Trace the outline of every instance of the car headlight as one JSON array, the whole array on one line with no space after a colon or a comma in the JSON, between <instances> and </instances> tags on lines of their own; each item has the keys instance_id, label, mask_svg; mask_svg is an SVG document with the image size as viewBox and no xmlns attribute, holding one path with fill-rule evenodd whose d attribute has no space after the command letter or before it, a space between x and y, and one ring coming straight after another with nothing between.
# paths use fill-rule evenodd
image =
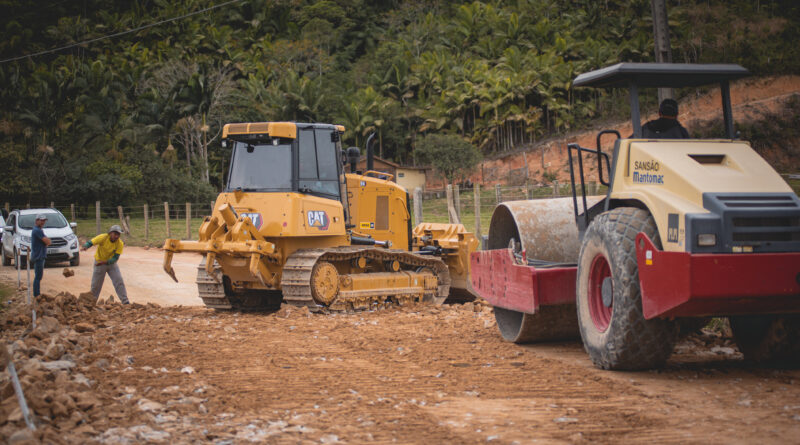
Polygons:
<instances>
[{"instance_id":1,"label":"car headlight","mask_svg":"<svg viewBox=\"0 0 800 445\"><path fill-rule=\"evenodd\" d=\"M64 238L67 242L75 240L77 240L77 236L74 234L69 234L64 237Z\"/></svg>"},{"instance_id":2,"label":"car headlight","mask_svg":"<svg viewBox=\"0 0 800 445\"><path fill-rule=\"evenodd\" d=\"M70 249L77 249L78 246L76 245L78 244L76 240L75 242L74 242L70 245Z\"/></svg>"},{"instance_id":3,"label":"car headlight","mask_svg":"<svg viewBox=\"0 0 800 445\"><path fill-rule=\"evenodd\" d=\"M29 236L24 235L20 235L20 241L24 243L29 244L31 243L31 237Z\"/></svg>"}]
</instances>

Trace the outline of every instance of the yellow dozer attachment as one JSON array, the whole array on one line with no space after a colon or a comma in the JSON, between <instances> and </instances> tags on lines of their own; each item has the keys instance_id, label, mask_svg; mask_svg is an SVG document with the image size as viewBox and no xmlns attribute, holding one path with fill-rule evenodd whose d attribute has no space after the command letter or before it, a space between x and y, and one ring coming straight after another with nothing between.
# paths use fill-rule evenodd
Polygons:
<instances>
[{"instance_id":1,"label":"yellow dozer attachment","mask_svg":"<svg viewBox=\"0 0 800 445\"><path fill-rule=\"evenodd\" d=\"M367 309L408 302L430 301L440 305L451 295L458 300L474 298L469 280L469 254L477 249L479 241L460 224L421 224L412 231L408 195L405 189L393 182L390 174L375 171L355 172L355 162L361 151L351 147L347 152L351 173L344 173L344 155L339 140L343 127L323 124L281 123L227 124L223 130L224 144L233 150L227 189L217 197L212 213L202 224L197 241L165 240L164 270L177 281L171 262L175 252L198 252L205 256L198 269L197 283L200 297L209 308L255 310L271 308L284 302L316 311ZM373 159L368 141L368 160Z\"/></svg>"}]
</instances>

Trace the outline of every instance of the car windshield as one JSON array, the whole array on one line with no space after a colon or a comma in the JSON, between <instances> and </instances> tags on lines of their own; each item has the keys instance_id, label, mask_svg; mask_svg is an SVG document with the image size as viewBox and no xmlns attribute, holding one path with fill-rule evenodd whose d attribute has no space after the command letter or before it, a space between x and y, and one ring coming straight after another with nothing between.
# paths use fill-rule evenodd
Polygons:
<instances>
[{"instance_id":1,"label":"car windshield","mask_svg":"<svg viewBox=\"0 0 800 445\"><path fill-rule=\"evenodd\" d=\"M67 221L60 213L46 212L44 213L48 218L43 228L62 228L67 226ZM32 229L34 225L37 214L25 214L19 216L19 220L18 224L20 228L27 229Z\"/></svg>"},{"instance_id":2,"label":"car windshield","mask_svg":"<svg viewBox=\"0 0 800 445\"><path fill-rule=\"evenodd\" d=\"M291 139L275 139L270 142L253 142L249 143L238 141L234 142L232 161L228 186L229 190L241 189L245 191L290 191L292 187L292 160Z\"/></svg>"}]
</instances>

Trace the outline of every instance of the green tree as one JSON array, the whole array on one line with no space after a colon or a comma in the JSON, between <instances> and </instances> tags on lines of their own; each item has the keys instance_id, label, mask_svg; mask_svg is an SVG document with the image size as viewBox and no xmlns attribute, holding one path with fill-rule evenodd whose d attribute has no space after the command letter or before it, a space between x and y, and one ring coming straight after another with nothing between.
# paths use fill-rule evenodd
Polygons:
<instances>
[{"instance_id":1,"label":"green tree","mask_svg":"<svg viewBox=\"0 0 800 445\"><path fill-rule=\"evenodd\" d=\"M467 172L477 165L482 158L481 153L474 146L457 135L443 134L428 134L418 140L416 148L419 160L433 166L444 175L450 184L459 176L465 176Z\"/></svg>"}]
</instances>

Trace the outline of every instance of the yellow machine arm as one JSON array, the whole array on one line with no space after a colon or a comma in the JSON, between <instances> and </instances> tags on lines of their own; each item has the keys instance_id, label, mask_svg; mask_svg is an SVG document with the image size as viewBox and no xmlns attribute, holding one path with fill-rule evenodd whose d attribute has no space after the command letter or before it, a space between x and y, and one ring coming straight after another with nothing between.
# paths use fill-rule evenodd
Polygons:
<instances>
[{"instance_id":1,"label":"yellow machine arm","mask_svg":"<svg viewBox=\"0 0 800 445\"><path fill-rule=\"evenodd\" d=\"M166 273L177 282L174 270L171 265L175 252L198 252L206 255L206 271L213 279L218 280L217 274L213 273L215 261L221 255L232 257L249 258L249 269L251 274L259 279L263 285L271 287L275 285L276 277L269 273L265 262L279 262L281 259L275 245L264 238L253 224L249 217L241 216L237 219L236 215L229 204L223 204L218 209L218 215L206 218L200 228L198 241L183 241L175 239L166 239L163 248L165 253L163 267Z\"/></svg>"},{"instance_id":2,"label":"yellow machine arm","mask_svg":"<svg viewBox=\"0 0 800 445\"><path fill-rule=\"evenodd\" d=\"M470 254L478 249L480 242L472 232L468 232L464 226L460 224L430 223L422 223L413 229L414 250L423 250L430 248L441 249L446 254L442 257L450 271L451 288L457 290L461 289L467 293L474 295L469 277L470 271Z\"/></svg>"}]
</instances>

